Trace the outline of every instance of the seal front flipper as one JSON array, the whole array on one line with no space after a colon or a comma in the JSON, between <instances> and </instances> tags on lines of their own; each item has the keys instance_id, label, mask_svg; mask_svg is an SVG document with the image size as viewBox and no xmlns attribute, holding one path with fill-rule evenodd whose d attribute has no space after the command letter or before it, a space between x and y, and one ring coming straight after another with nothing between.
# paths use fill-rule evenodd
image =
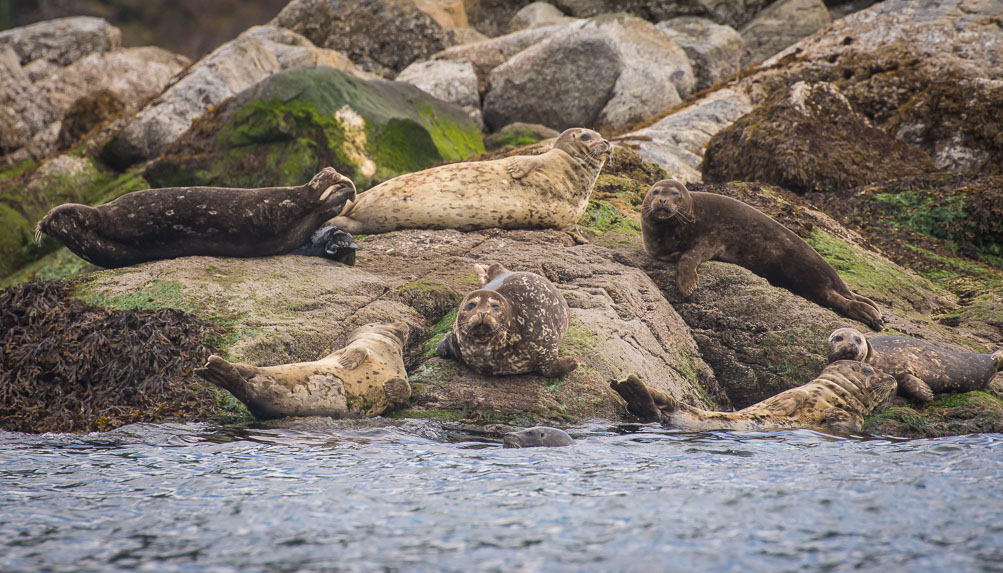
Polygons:
<instances>
[{"instance_id":1,"label":"seal front flipper","mask_svg":"<svg viewBox=\"0 0 1003 573\"><path fill-rule=\"evenodd\" d=\"M364 363L369 356L369 350L366 348L360 348L356 347L347 349L344 353L340 354L337 358L339 365L349 370L354 370Z\"/></svg>"},{"instance_id":2,"label":"seal front flipper","mask_svg":"<svg viewBox=\"0 0 1003 573\"><path fill-rule=\"evenodd\" d=\"M543 375L548 378L558 378L566 375L578 367L579 364L576 358L568 356L564 356L544 364L540 364L540 370Z\"/></svg>"},{"instance_id":3,"label":"seal front flipper","mask_svg":"<svg viewBox=\"0 0 1003 573\"><path fill-rule=\"evenodd\" d=\"M457 360L461 358L454 332L451 331L444 336L437 345L436 353L441 358L455 359Z\"/></svg>"},{"instance_id":4,"label":"seal front flipper","mask_svg":"<svg viewBox=\"0 0 1003 573\"><path fill-rule=\"evenodd\" d=\"M203 369L196 369L195 374L207 381L228 391L236 398L246 405L251 401L250 389L246 378L254 376L254 369L243 365L230 363L217 355L211 355Z\"/></svg>"},{"instance_id":5,"label":"seal front flipper","mask_svg":"<svg viewBox=\"0 0 1003 573\"><path fill-rule=\"evenodd\" d=\"M530 174L533 170L543 166L543 161L535 156L515 156L510 159L506 169L513 179L521 179Z\"/></svg>"},{"instance_id":6,"label":"seal front flipper","mask_svg":"<svg viewBox=\"0 0 1003 573\"><path fill-rule=\"evenodd\" d=\"M921 379L910 373L903 373L896 375L897 386L902 392L919 403L926 404L933 401L934 395L930 387Z\"/></svg>"}]
</instances>

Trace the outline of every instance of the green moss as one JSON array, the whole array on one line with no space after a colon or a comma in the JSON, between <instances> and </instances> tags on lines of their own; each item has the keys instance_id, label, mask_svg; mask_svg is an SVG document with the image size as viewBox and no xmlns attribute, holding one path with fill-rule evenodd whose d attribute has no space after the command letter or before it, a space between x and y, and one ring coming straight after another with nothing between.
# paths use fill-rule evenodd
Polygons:
<instances>
[{"instance_id":1,"label":"green moss","mask_svg":"<svg viewBox=\"0 0 1003 573\"><path fill-rule=\"evenodd\" d=\"M0 170L0 182L8 178L18 175L36 167L38 165L32 158L12 165Z\"/></svg>"},{"instance_id":2,"label":"green moss","mask_svg":"<svg viewBox=\"0 0 1003 573\"><path fill-rule=\"evenodd\" d=\"M579 220L580 225L601 233L611 232L640 235L640 225L632 219L623 215L616 207L605 201L590 199L588 209Z\"/></svg>"},{"instance_id":3,"label":"green moss","mask_svg":"<svg viewBox=\"0 0 1003 573\"><path fill-rule=\"evenodd\" d=\"M180 281L174 281L152 280L141 289L126 294L115 296L110 296L93 288L90 284L81 285L76 292L77 297L87 303L92 305L121 310L139 309L144 310L157 310L165 308L170 308L196 314L196 306L189 302L182 294L185 287Z\"/></svg>"},{"instance_id":4,"label":"green moss","mask_svg":"<svg viewBox=\"0 0 1003 573\"><path fill-rule=\"evenodd\" d=\"M573 316L569 320L568 329L562 342L559 349L559 355L581 357L591 356L595 354L599 345L598 336L590 327Z\"/></svg>"},{"instance_id":5,"label":"green moss","mask_svg":"<svg viewBox=\"0 0 1003 573\"><path fill-rule=\"evenodd\" d=\"M438 345L442 338L452 330L458 310L454 310L446 315L428 332L430 337L424 347L424 356L431 357L437 356L436 350Z\"/></svg>"},{"instance_id":6,"label":"green moss","mask_svg":"<svg viewBox=\"0 0 1003 573\"><path fill-rule=\"evenodd\" d=\"M398 174L417 171L443 160L430 134L423 126L412 120L392 118L374 138L372 154L377 166L377 179L382 180L388 179Z\"/></svg>"},{"instance_id":7,"label":"green moss","mask_svg":"<svg viewBox=\"0 0 1003 573\"><path fill-rule=\"evenodd\" d=\"M75 255L64 247L56 250L27 265L22 267L0 281L0 288L4 288L36 279L41 280L56 280L68 278L96 270L98 268Z\"/></svg>"}]
</instances>

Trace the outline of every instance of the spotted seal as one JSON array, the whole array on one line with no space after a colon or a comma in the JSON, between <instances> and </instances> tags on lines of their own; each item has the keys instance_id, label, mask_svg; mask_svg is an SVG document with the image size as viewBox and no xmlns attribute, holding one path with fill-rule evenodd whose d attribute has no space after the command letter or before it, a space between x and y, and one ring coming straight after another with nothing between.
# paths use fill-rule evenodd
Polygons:
<instances>
[{"instance_id":1,"label":"spotted seal","mask_svg":"<svg viewBox=\"0 0 1003 573\"><path fill-rule=\"evenodd\" d=\"M879 331L884 323L880 309L873 301L851 291L842 280L834 268L809 245L794 233L758 210L740 201L719 194L688 191L684 185L674 180L661 180L651 187L642 203L642 239L645 250L656 259L677 262L677 282L683 297L689 297L697 286L697 267L705 261L716 260L739 265L766 279L775 286L779 286L820 305L831 308L849 318L860 321Z\"/></svg>"},{"instance_id":2,"label":"spotted seal","mask_svg":"<svg viewBox=\"0 0 1003 573\"><path fill-rule=\"evenodd\" d=\"M550 281L540 275L529 272L513 272L496 263L486 268L482 265L476 265L479 288L468 294L460 304L453 328L439 343L437 349L438 356L460 360L479 373L493 375L522 374L538 371L547 377L562 377L579 366L575 357L558 357L558 348L568 328L569 320L569 309L562 295Z\"/></svg>"},{"instance_id":3,"label":"spotted seal","mask_svg":"<svg viewBox=\"0 0 1003 573\"><path fill-rule=\"evenodd\" d=\"M95 207L78 204L64 204L54 208L39 222L36 231L59 239L75 254L96 265L108 268L122 267L153 260L190 256L256 257L288 253L310 242L311 234L328 219L338 213L357 193L350 179L330 167L322 170L303 186L250 189L204 187L150 189L128 193L106 204Z\"/></svg>"},{"instance_id":4,"label":"spotted seal","mask_svg":"<svg viewBox=\"0 0 1003 573\"><path fill-rule=\"evenodd\" d=\"M553 447L561 447L573 445L574 439L566 432L557 428L545 426L537 426L506 434L503 438L503 444L505 448Z\"/></svg>"},{"instance_id":5,"label":"spotted seal","mask_svg":"<svg viewBox=\"0 0 1003 573\"><path fill-rule=\"evenodd\" d=\"M624 398L631 413L645 421L657 421L668 427L697 431L721 429L750 431L799 428L834 429L849 432L858 431L868 413L895 391L895 378L861 362L844 360L831 363L813 380L802 386L790 389L744 409L734 412L720 412L708 411L681 403L671 396L648 387L634 374L621 381L611 381L611 387Z\"/></svg>"},{"instance_id":6,"label":"spotted seal","mask_svg":"<svg viewBox=\"0 0 1003 573\"><path fill-rule=\"evenodd\" d=\"M525 228L552 228L572 230L588 205L588 200L601 169L612 149L611 144L594 131L581 128L564 130L549 151L536 156L516 156L488 161L454 163L396 177L362 193L341 215L330 222L353 234L383 233L408 228L471 230L490 228L516 229Z\"/></svg>"},{"instance_id":7,"label":"spotted seal","mask_svg":"<svg viewBox=\"0 0 1003 573\"><path fill-rule=\"evenodd\" d=\"M343 417L352 414L375 416L401 405L410 397L411 391L403 361L403 350L408 334L408 326L401 323L363 325L352 332L345 347L317 361L261 367L229 362L216 355L211 356L203 369L196 370L196 374L211 383L227 390L248 407L255 417L265 419L289 416L320 416Z\"/></svg>"},{"instance_id":8,"label":"spotted seal","mask_svg":"<svg viewBox=\"0 0 1003 573\"><path fill-rule=\"evenodd\" d=\"M925 341L899 336L881 336L866 338L858 330L851 328L838 328L828 338L828 357L830 362L838 360L855 360L864 362L895 377L898 385L898 393L920 403L931 402L935 393L946 392L964 392L985 389L999 370L1003 369L1003 349L987 354L950 350L938 347Z\"/></svg>"}]
</instances>

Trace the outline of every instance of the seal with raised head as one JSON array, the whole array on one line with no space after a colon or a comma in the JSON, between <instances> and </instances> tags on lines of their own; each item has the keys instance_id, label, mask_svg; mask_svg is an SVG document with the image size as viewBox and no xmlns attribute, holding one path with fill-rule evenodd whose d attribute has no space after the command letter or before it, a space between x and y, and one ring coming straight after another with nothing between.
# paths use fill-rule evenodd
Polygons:
<instances>
[{"instance_id":1,"label":"seal with raised head","mask_svg":"<svg viewBox=\"0 0 1003 573\"><path fill-rule=\"evenodd\" d=\"M895 377L898 385L898 393L920 403L930 403L935 393L948 392L965 392L985 389L999 370L1003 369L1003 349L987 354L944 349L924 341L902 336L880 336L867 338L858 330L851 328L838 328L828 338L828 357L830 362L841 360L852 360L861 361Z\"/></svg>"},{"instance_id":2,"label":"seal with raised head","mask_svg":"<svg viewBox=\"0 0 1003 573\"><path fill-rule=\"evenodd\" d=\"M799 387L790 389L739 411L731 412L717 412L705 410L681 403L673 397L646 386L635 374L621 381L611 381L611 386L627 403L628 410L642 420L659 422L668 427L693 431L724 430L758 431L762 430L803 428L816 429L834 429L849 432L859 431L866 415L895 391L895 378L861 362L845 360L831 363L813 380Z\"/></svg>"},{"instance_id":3,"label":"seal with raised head","mask_svg":"<svg viewBox=\"0 0 1003 573\"><path fill-rule=\"evenodd\" d=\"M496 375L524 374L538 371L547 377L562 377L579 366L576 358L567 356L558 357L558 348L568 328L569 320L569 309L562 295L550 281L535 273L510 271L496 263L486 268L482 265L476 265L479 288L466 295L460 304L453 328L439 343L437 349L438 356L460 360L481 374Z\"/></svg>"},{"instance_id":4,"label":"seal with raised head","mask_svg":"<svg viewBox=\"0 0 1003 573\"><path fill-rule=\"evenodd\" d=\"M303 186L252 189L203 187L150 189L128 193L108 203L95 207L78 204L64 204L54 208L39 222L36 233L44 233L60 240L75 254L98 266L109 268L127 266L147 261L190 256L258 257L288 253L311 242L311 236L326 220L340 212L346 203L356 196L355 186L349 178L329 167L324 169Z\"/></svg>"},{"instance_id":5,"label":"seal with raised head","mask_svg":"<svg viewBox=\"0 0 1003 573\"><path fill-rule=\"evenodd\" d=\"M353 414L376 416L401 405L412 395L403 360L403 351L408 335L408 326L401 323L385 324L375 323L362 326L353 331L346 346L317 361L261 367L229 362L216 355L210 357L203 369L196 370L196 374L207 381L228 391L244 404L256 418L265 419L289 416L319 416L344 417Z\"/></svg>"},{"instance_id":6,"label":"seal with raised head","mask_svg":"<svg viewBox=\"0 0 1003 573\"><path fill-rule=\"evenodd\" d=\"M612 150L611 144L595 131L573 127L563 132L548 152L533 156L515 156L496 160L454 163L396 177L359 194L358 199L331 223L353 234L383 233L407 228L471 230L490 228L516 229L533 228L551 228L571 230L587 208L588 200L602 167Z\"/></svg>"},{"instance_id":7,"label":"seal with raised head","mask_svg":"<svg viewBox=\"0 0 1003 573\"><path fill-rule=\"evenodd\" d=\"M757 209L738 200L718 194L688 191L683 184L673 180L661 180L651 187L642 203L642 239L645 250L656 259L677 262L677 284L683 296L689 297L697 286L697 267L705 261L716 260L739 265L766 279L773 285L787 289L795 294L880 330L884 323L880 309L873 301L851 291L839 276L836 270L809 245L794 233Z\"/></svg>"},{"instance_id":8,"label":"seal with raised head","mask_svg":"<svg viewBox=\"0 0 1003 573\"><path fill-rule=\"evenodd\" d=\"M557 428L545 426L537 426L505 434L503 438L503 447L508 448L553 447L561 447L573 445L574 439L566 432Z\"/></svg>"}]
</instances>

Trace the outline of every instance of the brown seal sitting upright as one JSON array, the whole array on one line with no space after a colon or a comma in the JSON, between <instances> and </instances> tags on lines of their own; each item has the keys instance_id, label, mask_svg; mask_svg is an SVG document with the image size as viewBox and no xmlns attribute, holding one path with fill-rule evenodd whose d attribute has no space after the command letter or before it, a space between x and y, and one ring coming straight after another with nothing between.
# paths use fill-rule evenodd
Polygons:
<instances>
[{"instance_id":1,"label":"brown seal sitting upright","mask_svg":"<svg viewBox=\"0 0 1003 573\"><path fill-rule=\"evenodd\" d=\"M866 415L895 391L895 379L864 363L844 360L830 364L813 380L802 386L790 389L744 409L734 412L713 412L680 403L673 397L648 387L634 374L621 381L611 381L611 387L623 397L630 412L644 421L657 421L666 426L693 431L718 430L734 430L751 431L800 428L819 429L829 428L849 432L858 431Z\"/></svg>"},{"instance_id":2,"label":"brown seal sitting upright","mask_svg":"<svg viewBox=\"0 0 1003 573\"><path fill-rule=\"evenodd\" d=\"M60 240L75 254L96 265L108 268L127 266L147 261L188 256L258 257L288 253L311 242L311 236L325 221L339 212L356 194L355 186L349 178L329 167L324 169L303 186L249 189L203 187L150 189L128 193L108 203L95 207L78 204L65 204L52 209L38 224L36 234L44 233Z\"/></svg>"},{"instance_id":3,"label":"brown seal sitting upright","mask_svg":"<svg viewBox=\"0 0 1003 573\"><path fill-rule=\"evenodd\" d=\"M601 169L612 149L611 144L595 131L573 127L563 132L548 152L533 156L516 156L488 161L454 163L396 177L361 193L356 201L331 223L353 234L383 233L408 228L471 230L490 228L516 229L527 228L553 228L571 230L587 208L588 200Z\"/></svg>"},{"instance_id":4,"label":"brown seal sitting upright","mask_svg":"<svg viewBox=\"0 0 1003 573\"><path fill-rule=\"evenodd\" d=\"M818 304L831 308L849 318L860 321L879 331L884 324L880 310L873 301L851 291L841 279L834 268L809 245L794 233L758 210L740 201L718 194L688 191L683 184L672 180L662 180L652 186L642 203L642 231L644 248L654 258L670 261L677 260L677 282L682 295L687 298L697 287L697 267L705 261L716 260L736 264L746 268L770 282Z\"/></svg>"},{"instance_id":5,"label":"brown seal sitting upright","mask_svg":"<svg viewBox=\"0 0 1003 573\"><path fill-rule=\"evenodd\" d=\"M261 419L289 416L319 416L342 417L351 414L375 416L401 405L410 397L411 391L403 361L403 350L408 334L408 328L404 323L388 324L367 324L352 332L345 347L317 361L262 367L231 363L216 355L211 356L203 369L196 370L196 374L209 382L227 390L248 407L253 415Z\"/></svg>"},{"instance_id":6,"label":"brown seal sitting upright","mask_svg":"<svg viewBox=\"0 0 1003 573\"><path fill-rule=\"evenodd\" d=\"M1003 348L991 354L984 354L943 349L921 340L897 336L878 336L867 339L854 328L839 328L828 337L828 357L830 362L838 360L854 360L864 362L895 377L898 384L898 393L921 403L927 403L933 400L934 393L945 392L964 392L985 389L999 370L1003 368Z\"/></svg>"},{"instance_id":7,"label":"brown seal sitting upright","mask_svg":"<svg viewBox=\"0 0 1003 573\"><path fill-rule=\"evenodd\" d=\"M547 377L561 377L575 369L579 364L574 357L558 357L558 348L568 328L569 320L569 309L562 295L550 281L538 274L527 272L513 272L496 263L487 268L477 264L479 289L468 294L461 302L452 331L442 338L437 347L438 357L459 359L479 373L493 375L522 374L538 371Z\"/></svg>"}]
</instances>

